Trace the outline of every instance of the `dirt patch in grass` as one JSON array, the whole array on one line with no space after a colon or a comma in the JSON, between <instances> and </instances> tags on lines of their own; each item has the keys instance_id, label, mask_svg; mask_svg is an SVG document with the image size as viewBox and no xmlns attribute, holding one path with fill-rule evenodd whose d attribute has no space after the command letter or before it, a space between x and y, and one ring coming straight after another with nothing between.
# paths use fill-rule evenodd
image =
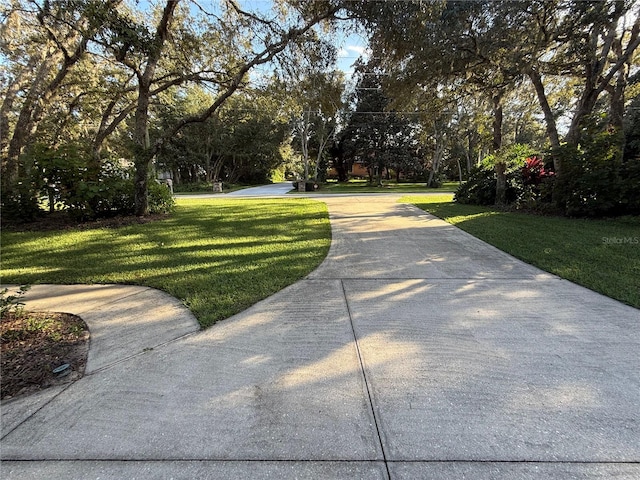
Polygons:
<instances>
[{"instance_id":1,"label":"dirt patch in grass","mask_svg":"<svg viewBox=\"0 0 640 480\"><path fill-rule=\"evenodd\" d=\"M1 364L1 396L3 400L22 395L33 393L51 386L65 384L76 380L84 374L89 346L89 331L84 321L75 315L60 313L7 312L0 320ZM54 373L54 369L69 364L67 369L60 373Z\"/></svg>"}]
</instances>

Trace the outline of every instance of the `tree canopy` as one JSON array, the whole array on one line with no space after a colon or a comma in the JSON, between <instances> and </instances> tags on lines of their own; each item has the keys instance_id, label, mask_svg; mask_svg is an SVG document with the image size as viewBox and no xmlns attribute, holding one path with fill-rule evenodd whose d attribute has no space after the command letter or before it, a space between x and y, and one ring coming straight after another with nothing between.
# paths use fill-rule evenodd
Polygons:
<instances>
[{"instance_id":1,"label":"tree canopy","mask_svg":"<svg viewBox=\"0 0 640 480\"><path fill-rule=\"evenodd\" d=\"M334 1L284 0L273 2L272 8L249 11L233 0L200 4L177 0L164 0L150 15L121 0L75 0L64 2L14 0L2 9L3 95L1 112L2 138L3 203L24 202L24 193L16 187L29 177L33 158L31 146L43 141L49 148L55 145L43 125L57 117L70 122L63 133L68 136L73 125L84 124L77 136L92 155L86 180L97 180L101 168L104 142L121 130L123 149L132 157L135 168L135 209L138 216L148 213L148 186L150 165L162 148L186 126L204 122L215 114L235 92L248 86L253 72L261 65L271 65L278 57L291 52L313 50L318 41L317 26L333 17L342 5ZM155 107L162 95L179 95L180 88L195 84L205 86L210 94L209 103L186 115L174 118L162 130L150 128L157 115ZM98 78L93 87L84 78ZM34 197L38 192L25 192Z\"/></svg>"},{"instance_id":2,"label":"tree canopy","mask_svg":"<svg viewBox=\"0 0 640 480\"><path fill-rule=\"evenodd\" d=\"M15 211L26 217L38 210L44 194L52 207L61 204L88 212L117 210L120 200L104 201L104 184L116 179L140 216L149 212L149 191L156 168L172 173L176 182L193 180L264 181L272 170L288 168L304 179L324 177L330 159L346 181L346 163L361 162L379 182L383 171L423 178L430 185L443 175L464 180L492 153L498 189L506 184L511 167L500 160L512 145L527 144L553 171L554 199L564 210L577 201L589 205L605 197L602 190L619 191L610 204L623 204L632 187L607 188L605 182L594 190L590 180L576 183L576 172L590 169L621 185L637 180L637 109L640 33L640 4L631 0L400 1L278 0L267 2L168 0L151 3L122 0L11 0L1 8L0 144L3 212ZM358 25L367 33L369 50L359 61L353 80L336 67L337 50L329 33L339 25Z\"/></svg>"},{"instance_id":3,"label":"tree canopy","mask_svg":"<svg viewBox=\"0 0 640 480\"><path fill-rule=\"evenodd\" d=\"M627 164L638 160L623 155L626 136L623 132L625 110L631 101L626 95L631 75L639 70L638 47L640 43L640 7L637 2L622 0L588 1L556 0L512 1L508 2L451 0L444 2L368 2L358 7L358 13L370 32L372 56L379 59L386 72L386 88L395 104L428 110L434 99L443 102L440 111L475 111L471 118L480 119L485 111L491 120L492 141L488 151L497 152L504 147L505 117L518 115L532 124L541 124L545 132L545 142L538 142L537 127L527 129L535 149L549 151L555 173L554 196L563 210L577 198L583 198L585 212L589 205L605 197L605 181L594 190L590 186L574 184L577 169L584 169L588 163L587 158L596 156L610 159L597 167L601 176L611 178L610 191L618 190L618 184L629 184L625 192L609 203L625 204L633 184L621 177L637 170ZM488 122L484 119L484 127L477 122L463 134L468 138L468 151L476 146ZM506 181L506 165L496 162L497 183ZM535 94L535 105L530 103L531 92ZM526 131L520 127L520 137ZM640 181L634 172L634 182Z\"/></svg>"}]
</instances>

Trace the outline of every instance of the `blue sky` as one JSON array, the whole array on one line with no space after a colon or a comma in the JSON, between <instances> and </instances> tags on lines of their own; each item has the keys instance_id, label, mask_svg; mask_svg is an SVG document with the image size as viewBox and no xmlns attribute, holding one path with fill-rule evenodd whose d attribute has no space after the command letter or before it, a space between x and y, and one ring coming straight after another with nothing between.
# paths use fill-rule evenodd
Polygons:
<instances>
[{"instance_id":1,"label":"blue sky","mask_svg":"<svg viewBox=\"0 0 640 480\"><path fill-rule=\"evenodd\" d=\"M353 72L353 63L361 56L367 56L367 42L366 38L358 34L351 34L338 39L337 40L337 45L339 49L338 54L338 68L344 71L349 77Z\"/></svg>"}]
</instances>

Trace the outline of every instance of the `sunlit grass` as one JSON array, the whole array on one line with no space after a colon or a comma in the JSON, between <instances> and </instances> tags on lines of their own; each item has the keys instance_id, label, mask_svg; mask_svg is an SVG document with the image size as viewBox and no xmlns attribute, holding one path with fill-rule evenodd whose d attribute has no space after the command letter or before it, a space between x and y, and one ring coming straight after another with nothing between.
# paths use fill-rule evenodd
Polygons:
<instances>
[{"instance_id":1,"label":"sunlit grass","mask_svg":"<svg viewBox=\"0 0 640 480\"><path fill-rule=\"evenodd\" d=\"M540 216L514 212L497 211L489 207L456 204L452 202L452 196L407 196L399 200L405 203L412 203L502 250L524 261L544 270L631 305L640 308L640 217L629 217L599 220Z\"/></svg>"},{"instance_id":2,"label":"sunlit grass","mask_svg":"<svg viewBox=\"0 0 640 480\"><path fill-rule=\"evenodd\" d=\"M180 299L190 308L204 327L237 313L310 273L327 255L331 236L326 204L302 199L267 200L179 199L177 211L171 218L161 221L112 229L104 228L47 232L3 232L1 236L2 246L2 282L20 284L57 283L61 284L108 283L145 285L163 290Z\"/></svg>"}]
</instances>

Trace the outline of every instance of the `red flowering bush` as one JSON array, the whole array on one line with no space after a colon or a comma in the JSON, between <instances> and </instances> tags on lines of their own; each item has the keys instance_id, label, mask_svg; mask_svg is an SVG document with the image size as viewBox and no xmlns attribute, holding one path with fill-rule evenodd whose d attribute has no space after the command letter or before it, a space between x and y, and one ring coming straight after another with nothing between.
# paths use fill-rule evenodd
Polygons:
<instances>
[{"instance_id":1,"label":"red flowering bush","mask_svg":"<svg viewBox=\"0 0 640 480\"><path fill-rule=\"evenodd\" d=\"M543 180L554 175L555 172L545 169L544 162L536 156L533 156L526 159L521 171L523 183L525 185L537 186L541 184Z\"/></svg>"}]
</instances>

